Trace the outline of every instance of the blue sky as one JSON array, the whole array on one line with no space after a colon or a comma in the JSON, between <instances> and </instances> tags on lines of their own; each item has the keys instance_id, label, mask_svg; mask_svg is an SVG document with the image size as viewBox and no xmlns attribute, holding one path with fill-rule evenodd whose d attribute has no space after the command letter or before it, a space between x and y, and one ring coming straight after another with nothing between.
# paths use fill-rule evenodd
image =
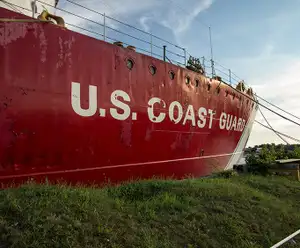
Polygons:
<instances>
[{"instance_id":1,"label":"blue sky","mask_svg":"<svg viewBox=\"0 0 300 248\"><path fill-rule=\"evenodd\" d=\"M300 16L299 12L300 6L300 0L291 0L287 1L277 0L196 0L151 0L146 1L136 0L72 0L78 3L113 17L168 40L186 48L189 53L197 57L204 56L209 59L210 55L208 25L212 26L212 39L215 60L227 68L231 68L237 75L245 80L247 84L252 86L257 94L269 100L300 117L300 34L299 30ZM283 120L266 110L262 109L274 128L297 138L300 138L299 127ZM266 130L255 124L248 143L249 146L267 142L282 143L272 131ZM59 7L84 16L102 23L104 17L75 6L65 1L60 0ZM102 27L64 13L65 21L103 33ZM107 25L129 33L140 38L150 40L149 35L138 33L111 20L107 20ZM149 50L150 45L124 38L122 39L139 47ZM107 30L107 35L116 38L121 38L114 32ZM168 49L182 54L181 50L168 46ZM154 48L152 52L163 54L160 49ZM154 40L155 44L162 46L163 42ZM257 120L263 122L262 117L257 113ZM170 55L171 59L183 60L175 56Z\"/></svg>"}]
</instances>

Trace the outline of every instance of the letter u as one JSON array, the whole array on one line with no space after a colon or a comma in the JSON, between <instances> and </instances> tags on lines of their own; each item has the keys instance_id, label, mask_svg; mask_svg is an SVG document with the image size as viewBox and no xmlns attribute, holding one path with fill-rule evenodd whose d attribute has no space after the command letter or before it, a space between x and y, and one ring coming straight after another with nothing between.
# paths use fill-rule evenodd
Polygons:
<instances>
[{"instance_id":1,"label":"letter u","mask_svg":"<svg viewBox=\"0 0 300 248\"><path fill-rule=\"evenodd\" d=\"M79 115L85 117L93 116L97 111L97 87L92 85L89 86L89 101L88 99L89 105L88 109L83 109L81 108L80 87L80 83L72 82L71 89L71 102L73 110Z\"/></svg>"}]
</instances>

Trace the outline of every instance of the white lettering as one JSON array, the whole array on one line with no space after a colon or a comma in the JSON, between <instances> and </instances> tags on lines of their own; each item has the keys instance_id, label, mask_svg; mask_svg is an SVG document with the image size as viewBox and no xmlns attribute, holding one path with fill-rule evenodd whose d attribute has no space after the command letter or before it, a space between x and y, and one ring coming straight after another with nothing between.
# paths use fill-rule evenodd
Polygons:
<instances>
[{"instance_id":1,"label":"white lettering","mask_svg":"<svg viewBox=\"0 0 300 248\"><path fill-rule=\"evenodd\" d=\"M211 130L212 126L213 116L217 113L212 110L210 109L209 108L208 113L210 114L210 118L209 127Z\"/></svg>"},{"instance_id":2,"label":"white lettering","mask_svg":"<svg viewBox=\"0 0 300 248\"><path fill-rule=\"evenodd\" d=\"M185 125L187 120L193 121L192 122L193 127L194 126L196 125L195 120L195 116L194 109L192 105L189 105L184 119L183 124L184 125Z\"/></svg>"},{"instance_id":3,"label":"white lettering","mask_svg":"<svg viewBox=\"0 0 300 248\"><path fill-rule=\"evenodd\" d=\"M206 119L207 111L204 107L200 107L198 111L198 116L200 120L197 121L197 124L199 128L203 128L204 127L206 123Z\"/></svg>"},{"instance_id":4,"label":"white lettering","mask_svg":"<svg viewBox=\"0 0 300 248\"><path fill-rule=\"evenodd\" d=\"M237 117L235 115L231 129L236 130L237 121Z\"/></svg>"},{"instance_id":5,"label":"white lettering","mask_svg":"<svg viewBox=\"0 0 300 248\"><path fill-rule=\"evenodd\" d=\"M169 107L169 116L170 120L176 124L178 124L182 118L183 116L183 109L180 103L176 101L175 101L171 103ZM178 110L178 114L177 118L175 118L174 113L174 109L176 106Z\"/></svg>"},{"instance_id":6,"label":"white lettering","mask_svg":"<svg viewBox=\"0 0 300 248\"><path fill-rule=\"evenodd\" d=\"M232 122L232 118L233 116L229 114L227 116L226 125L226 129L229 130L230 130L230 129Z\"/></svg>"},{"instance_id":7,"label":"white lettering","mask_svg":"<svg viewBox=\"0 0 300 248\"><path fill-rule=\"evenodd\" d=\"M183 120L182 124L185 125L190 121L190 125L202 128L206 127L207 123L209 129L213 129L213 120L216 119L216 111L202 107L198 109L197 117L195 117L195 110L193 105L188 105L184 114L183 108L180 102L176 101L171 102L168 109L165 101L158 97L152 97L148 102L147 112L150 121L156 123L161 123L166 119L166 115L168 115L171 122L178 124ZM110 99L113 106L109 110L101 108L98 109L100 117L105 118L109 111L111 116L115 119L120 120L127 120L130 116L133 121L138 120L138 112L132 111L129 105L131 100L129 94L121 90L116 90L111 93ZM81 84L73 81L71 84L71 104L74 112L83 117L89 117L95 115L97 112L97 86L89 85L88 92L88 108L83 109L81 103ZM229 131L232 130L242 132L245 128L246 124L246 120L243 119L228 113L222 112L219 118L219 127L222 131L225 129ZM208 113L209 115L209 122L208 119Z\"/></svg>"},{"instance_id":8,"label":"white lettering","mask_svg":"<svg viewBox=\"0 0 300 248\"><path fill-rule=\"evenodd\" d=\"M222 113L219 120L219 125L220 129L225 129L226 125L226 120L227 116L226 113L222 112Z\"/></svg>"},{"instance_id":9,"label":"white lettering","mask_svg":"<svg viewBox=\"0 0 300 248\"><path fill-rule=\"evenodd\" d=\"M131 113L130 107L126 104L120 101L118 98L119 97L124 98L122 99L130 103L130 98L128 94L125 92L121 90L115 90L111 95L111 103L115 106L123 110L123 113L118 113L118 110L115 108L110 108L110 113L112 116L114 118L118 120L126 120L130 115L130 111Z\"/></svg>"},{"instance_id":10,"label":"white lettering","mask_svg":"<svg viewBox=\"0 0 300 248\"><path fill-rule=\"evenodd\" d=\"M155 123L159 123L163 121L164 120L166 115L165 113L161 113L157 116L154 115L154 110L153 108L155 103L161 103L164 109L165 107L166 109L166 103L162 100L160 98L154 97L148 101L148 107L147 112L148 110L148 116L151 121Z\"/></svg>"},{"instance_id":11,"label":"white lettering","mask_svg":"<svg viewBox=\"0 0 300 248\"><path fill-rule=\"evenodd\" d=\"M240 128L241 130L242 119L240 118L239 117L237 127L237 131L241 131Z\"/></svg>"},{"instance_id":12,"label":"white lettering","mask_svg":"<svg viewBox=\"0 0 300 248\"><path fill-rule=\"evenodd\" d=\"M89 86L89 105L88 109L82 109L81 106L80 87L80 83L72 82L71 89L71 104L74 111L79 115L85 117L89 117L94 115L97 111L97 87L92 85Z\"/></svg>"},{"instance_id":13,"label":"white lettering","mask_svg":"<svg viewBox=\"0 0 300 248\"><path fill-rule=\"evenodd\" d=\"M241 126L241 131L240 129L241 133L243 131L245 127L246 121L243 119Z\"/></svg>"}]
</instances>

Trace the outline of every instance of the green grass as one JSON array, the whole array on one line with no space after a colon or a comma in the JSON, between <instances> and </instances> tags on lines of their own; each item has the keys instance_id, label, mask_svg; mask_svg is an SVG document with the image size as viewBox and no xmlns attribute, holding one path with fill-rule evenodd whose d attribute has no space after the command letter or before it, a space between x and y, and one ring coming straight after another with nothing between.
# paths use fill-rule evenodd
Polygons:
<instances>
[{"instance_id":1,"label":"green grass","mask_svg":"<svg viewBox=\"0 0 300 248\"><path fill-rule=\"evenodd\" d=\"M113 187L107 187L102 189L44 185L25 185L17 189L8 189L0 191L0 247L34 247L39 248L46 247L69 248L90 247L145 247L185 247L189 248L204 247L252 247L269 247L300 228L300 183L279 177L235 176L228 179L220 178L191 179L183 181L163 181L155 180L139 182ZM300 247L298 243L292 247Z\"/></svg>"}]
</instances>

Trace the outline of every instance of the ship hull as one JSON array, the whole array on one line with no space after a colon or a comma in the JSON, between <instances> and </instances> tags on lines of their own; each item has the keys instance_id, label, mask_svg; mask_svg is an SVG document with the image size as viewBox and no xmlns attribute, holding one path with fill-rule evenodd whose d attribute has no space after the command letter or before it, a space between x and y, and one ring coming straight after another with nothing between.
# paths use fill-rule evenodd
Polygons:
<instances>
[{"instance_id":1,"label":"ship hull","mask_svg":"<svg viewBox=\"0 0 300 248\"><path fill-rule=\"evenodd\" d=\"M1 22L0 27L0 99L1 103L0 116L0 182L4 184L14 182L18 184L32 178L38 181L50 180L89 184L162 177L184 178L188 176L199 177L232 167L241 155L251 131L256 112L256 106L243 94L236 91L231 87L216 80L212 80L194 72L151 57L86 36L49 23L15 22ZM5 18L29 18L19 14L0 8L0 17ZM155 74L151 73L151 66L155 67Z\"/></svg>"}]
</instances>

